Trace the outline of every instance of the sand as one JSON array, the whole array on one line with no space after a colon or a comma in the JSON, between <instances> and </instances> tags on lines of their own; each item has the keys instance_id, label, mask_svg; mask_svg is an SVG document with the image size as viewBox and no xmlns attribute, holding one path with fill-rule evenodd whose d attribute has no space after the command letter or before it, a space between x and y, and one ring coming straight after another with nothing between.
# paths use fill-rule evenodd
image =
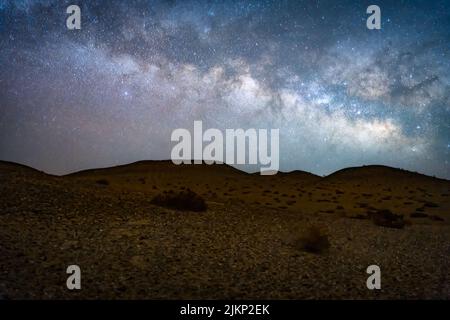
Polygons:
<instances>
[{"instance_id":1,"label":"sand","mask_svg":"<svg viewBox=\"0 0 450 320\"><path fill-rule=\"evenodd\" d=\"M63 177L51 176L17 164L0 162L0 299L309 299L450 299L450 182L406 171L380 166L371 166L346 169L324 178L303 172L276 175L271 177L246 174L224 165L175 166L169 162L141 162L125 166L83 172ZM206 199L208 210L204 212L179 211L152 205L152 197L165 191L179 191L188 187ZM306 252L297 241L311 225L321 227L329 238L330 249L317 253ZM407 225L401 229L378 226L369 218L369 213L387 208L394 213L404 215ZM80 265L82 275L82 290L66 289L66 267L72 264ZM366 286L366 268L373 263L381 267L382 290L368 290ZM410 217L416 212L423 213L418 217Z\"/></svg>"}]
</instances>

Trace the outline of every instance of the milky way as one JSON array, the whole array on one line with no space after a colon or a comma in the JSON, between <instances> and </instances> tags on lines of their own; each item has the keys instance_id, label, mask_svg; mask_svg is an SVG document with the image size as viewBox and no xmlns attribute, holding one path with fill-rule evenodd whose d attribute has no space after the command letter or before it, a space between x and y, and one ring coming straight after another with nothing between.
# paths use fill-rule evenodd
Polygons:
<instances>
[{"instance_id":1,"label":"milky way","mask_svg":"<svg viewBox=\"0 0 450 320\"><path fill-rule=\"evenodd\" d=\"M62 174L81 169L121 164L144 159L169 159L172 146L170 135L175 128L192 128L194 120L203 120L204 128L280 128L280 169L286 171L298 169L324 175L344 167L373 164L384 164L450 179L450 3L446 1L316 1L169 1L118 1L0 0L0 159L23 163L51 173ZM72 3L81 7L81 30L67 30L66 25L66 9ZM368 30L366 7L376 3L381 9L381 30Z\"/></svg>"}]
</instances>

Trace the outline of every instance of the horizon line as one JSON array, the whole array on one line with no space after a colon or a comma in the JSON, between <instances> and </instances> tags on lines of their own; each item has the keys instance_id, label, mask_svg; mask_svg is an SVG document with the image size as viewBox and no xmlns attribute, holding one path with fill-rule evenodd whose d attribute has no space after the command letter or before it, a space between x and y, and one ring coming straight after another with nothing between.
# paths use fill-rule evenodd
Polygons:
<instances>
[{"instance_id":1,"label":"horizon line","mask_svg":"<svg viewBox=\"0 0 450 320\"><path fill-rule=\"evenodd\" d=\"M112 168L123 167L135 164L149 162L168 162L176 166L203 165L207 166L218 165L224 165L240 172L240 173L252 175L259 175L257 170L250 172L246 171L224 162L215 161L211 164L208 164L203 161L200 163L193 163L195 159L191 159L192 163L190 164L186 164L182 163L178 165L173 163L171 159L151 160L141 160L120 164L101 167L96 167L78 170L62 174L55 174L44 171L46 170L41 170L30 165L28 165L18 162L0 159L0 163L5 163L25 167L45 174L51 176L62 177L90 171L112 169ZM278 170L275 176L279 174L292 174L297 172L301 172L321 178L325 178L345 170L369 167L382 167L416 174L431 178L450 182L450 179L436 176L437 175L429 175L421 172L380 164L363 164L365 165L345 167L334 171L326 175L321 175L300 169L296 169L289 171L284 171Z\"/></svg>"}]
</instances>

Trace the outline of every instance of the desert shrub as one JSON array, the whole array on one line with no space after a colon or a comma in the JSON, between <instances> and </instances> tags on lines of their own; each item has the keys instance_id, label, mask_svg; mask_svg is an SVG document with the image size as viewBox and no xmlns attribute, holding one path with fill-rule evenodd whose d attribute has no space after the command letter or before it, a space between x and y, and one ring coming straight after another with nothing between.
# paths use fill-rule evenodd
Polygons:
<instances>
[{"instance_id":1,"label":"desert shrub","mask_svg":"<svg viewBox=\"0 0 450 320\"><path fill-rule=\"evenodd\" d=\"M360 208L368 208L369 205L366 203L356 203L358 204Z\"/></svg>"},{"instance_id":2,"label":"desert shrub","mask_svg":"<svg viewBox=\"0 0 450 320\"><path fill-rule=\"evenodd\" d=\"M432 208L439 207L439 205L435 203L427 201L427 202L424 203L424 206L427 207Z\"/></svg>"},{"instance_id":3,"label":"desert shrub","mask_svg":"<svg viewBox=\"0 0 450 320\"><path fill-rule=\"evenodd\" d=\"M109 185L109 181L105 179L100 179L96 181L97 184L102 185Z\"/></svg>"},{"instance_id":4,"label":"desert shrub","mask_svg":"<svg viewBox=\"0 0 450 320\"><path fill-rule=\"evenodd\" d=\"M363 220L368 219L368 216L363 214L357 214L349 216L349 218L354 219Z\"/></svg>"},{"instance_id":5,"label":"desert shrub","mask_svg":"<svg viewBox=\"0 0 450 320\"><path fill-rule=\"evenodd\" d=\"M414 212L410 214L410 217L413 218L423 218L428 217L428 214L427 214L423 212Z\"/></svg>"},{"instance_id":6,"label":"desert shrub","mask_svg":"<svg viewBox=\"0 0 450 320\"><path fill-rule=\"evenodd\" d=\"M392 228L402 229L405 225L405 222L403 218L403 215L397 215L386 209L387 210L380 210L373 212L370 213L370 217L371 217L374 224L380 226Z\"/></svg>"},{"instance_id":7,"label":"desert shrub","mask_svg":"<svg viewBox=\"0 0 450 320\"><path fill-rule=\"evenodd\" d=\"M298 245L301 250L306 251L312 253L321 253L329 249L330 245L327 234L325 233L324 229L317 226L311 226L306 229L298 240Z\"/></svg>"},{"instance_id":8,"label":"desert shrub","mask_svg":"<svg viewBox=\"0 0 450 320\"><path fill-rule=\"evenodd\" d=\"M164 194L160 194L154 197L151 201L151 203L160 206L168 208L180 210L185 211L194 211L198 212L207 210L207 206L205 200L200 196L191 190L187 189L188 190L177 192L172 192Z\"/></svg>"},{"instance_id":9,"label":"desert shrub","mask_svg":"<svg viewBox=\"0 0 450 320\"><path fill-rule=\"evenodd\" d=\"M437 215L431 215L430 214L429 219L436 221L445 221L443 218Z\"/></svg>"},{"instance_id":10,"label":"desert shrub","mask_svg":"<svg viewBox=\"0 0 450 320\"><path fill-rule=\"evenodd\" d=\"M413 224L412 221L408 219L404 219L405 225L406 226L411 226Z\"/></svg>"}]
</instances>

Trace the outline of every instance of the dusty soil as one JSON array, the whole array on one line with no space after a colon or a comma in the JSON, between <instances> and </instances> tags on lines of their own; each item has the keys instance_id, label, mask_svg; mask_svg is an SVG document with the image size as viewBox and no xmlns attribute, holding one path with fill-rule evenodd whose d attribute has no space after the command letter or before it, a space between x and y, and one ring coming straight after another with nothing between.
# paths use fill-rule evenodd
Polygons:
<instances>
[{"instance_id":1,"label":"dusty soil","mask_svg":"<svg viewBox=\"0 0 450 320\"><path fill-rule=\"evenodd\" d=\"M392 168L376 166L346 169L324 178L301 172L266 177L245 174L224 165L176 167L168 162L142 162L120 167L87 171L63 177L50 176L27 167L0 162L0 299L120 299L242 299L358 299L401 298L450 299L450 182ZM205 198L209 209L204 212L178 211L151 205L152 197L163 192L180 190L189 188ZM317 253L305 252L297 241L310 226L320 226L329 238L330 249ZM375 225L367 214L377 209L387 209L404 216L407 223L403 229L388 228ZM366 268L373 263L381 267L383 289L371 291L366 288ZM66 288L66 267L72 264L80 265L82 275L82 289L71 291Z\"/></svg>"}]
</instances>

